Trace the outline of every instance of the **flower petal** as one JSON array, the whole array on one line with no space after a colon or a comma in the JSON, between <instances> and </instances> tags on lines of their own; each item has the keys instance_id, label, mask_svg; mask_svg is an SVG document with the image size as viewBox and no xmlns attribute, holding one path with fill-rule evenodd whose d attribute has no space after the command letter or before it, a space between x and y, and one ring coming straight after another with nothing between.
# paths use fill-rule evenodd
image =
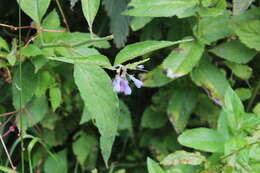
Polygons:
<instances>
[{"instance_id":1,"label":"flower petal","mask_svg":"<svg viewBox=\"0 0 260 173\"><path fill-rule=\"evenodd\" d=\"M130 75L129 76L129 77L134 83L137 88L141 88L141 87L143 84L143 82L135 78L134 76Z\"/></svg>"}]
</instances>

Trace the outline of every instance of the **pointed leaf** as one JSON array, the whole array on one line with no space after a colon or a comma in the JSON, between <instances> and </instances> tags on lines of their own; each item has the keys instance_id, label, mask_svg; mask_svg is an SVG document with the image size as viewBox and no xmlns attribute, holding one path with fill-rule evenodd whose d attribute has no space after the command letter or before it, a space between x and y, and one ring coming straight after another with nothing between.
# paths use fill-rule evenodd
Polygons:
<instances>
[{"instance_id":1,"label":"pointed leaf","mask_svg":"<svg viewBox=\"0 0 260 173\"><path fill-rule=\"evenodd\" d=\"M159 166L160 165L148 157L147 159L147 163L148 171L150 173L165 173L165 171Z\"/></svg>"},{"instance_id":2,"label":"pointed leaf","mask_svg":"<svg viewBox=\"0 0 260 173\"><path fill-rule=\"evenodd\" d=\"M74 67L74 74L75 82L79 89L81 96L83 99L86 107L95 121L101 135L100 140L100 145L105 163L107 164L108 160L110 156L112 147L117 131L118 126L119 110L119 102L117 97L115 93L113 92L111 84L112 82L108 75L100 68L96 66L88 66L76 64Z\"/></svg>"},{"instance_id":3,"label":"pointed leaf","mask_svg":"<svg viewBox=\"0 0 260 173\"><path fill-rule=\"evenodd\" d=\"M53 112L55 112L55 110L59 107L62 102L62 97L60 88L55 87L51 87L53 88L50 88L49 95L50 93L50 100Z\"/></svg>"},{"instance_id":4,"label":"pointed leaf","mask_svg":"<svg viewBox=\"0 0 260 173\"><path fill-rule=\"evenodd\" d=\"M100 0L81 0L83 13L87 21L90 28L90 31L92 31L92 25L98 11L99 6L100 4Z\"/></svg>"}]
</instances>

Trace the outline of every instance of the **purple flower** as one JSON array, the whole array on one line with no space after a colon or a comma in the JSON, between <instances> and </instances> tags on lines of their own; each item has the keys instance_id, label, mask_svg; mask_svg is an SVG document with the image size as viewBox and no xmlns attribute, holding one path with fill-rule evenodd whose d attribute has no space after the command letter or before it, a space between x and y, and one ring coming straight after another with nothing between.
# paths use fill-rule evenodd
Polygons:
<instances>
[{"instance_id":1,"label":"purple flower","mask_svg":"<svg viewBox=\"0 0 260 173\"><path fill-rule=\"evenodd\" d=\"M135 78L134 76L130 75L129 76L129 77L134 83L137 88L141 88L141 87L143 84L143 82Z\"/></svg>"},{"instance_id":2,"label":"purple flower","mask_svg":"<svg viewBox=\"0 0 260 173\"><path fill-rule=\"evenodd\" d=\"M126 80L122 80L121 83L121 87L120 91L123 92L124 92L125 95L130 95L131 93L132 92L130 87L129 86L128 82Z\"/></svg>"},{"instance_id":3,"label":"purple flower","mask_svg":"<svg viewBox=\"0 0 260 173\"><path fill-rule=\"evenodd\" d=\"M123 79L118 75L117 74L113 82L113 87L114 85L113 91L116 92L120 92L121 88L120 84Z\"/></svg>"},{"instance_id":4,"label":"purple flower","mask_svg":"<svg viewBox=\"0 0 260 173\"><path fill-rule=\"evenodd\" d=\"M115 92L119 92L117 93L121 92L125 94L126 95L130 95L132 91L131 92L131 88L129 86L128 81L127 81L123 78L118 75L117 74L113 82L113 87L114 85L113 91Z\"/></svg>"}]
</instances>

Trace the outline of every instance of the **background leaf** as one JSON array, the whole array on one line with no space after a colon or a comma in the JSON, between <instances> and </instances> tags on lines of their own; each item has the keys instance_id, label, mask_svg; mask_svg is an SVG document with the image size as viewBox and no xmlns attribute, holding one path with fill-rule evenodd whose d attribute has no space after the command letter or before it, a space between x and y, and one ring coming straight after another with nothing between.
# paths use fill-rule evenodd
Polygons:
<instances>
[{"instance_id":1,"label":"background leaf","mask_svg":"<svg viewBox=\"0 0 260 173\"><path fill-rule=\"evenodd\" d=\"M81 0L82 6L82 10L85 17L87 21L91 32L92 32L92 28L93 22L97 14L99 7L100 4L100 0Z\"/></svg>"}]
</instances>

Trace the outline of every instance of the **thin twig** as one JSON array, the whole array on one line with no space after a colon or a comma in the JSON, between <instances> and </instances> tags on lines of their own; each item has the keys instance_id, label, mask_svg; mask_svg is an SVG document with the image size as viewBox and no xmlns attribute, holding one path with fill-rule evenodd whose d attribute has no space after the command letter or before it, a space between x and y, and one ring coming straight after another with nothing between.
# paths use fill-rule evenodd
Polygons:
<instances>
[{"instance_id":1,"label":"thin twig","mask_svg":"<svg viewBox=\"0 0 260 173\"><path fill-rule=\"evenodd\" d=\"M13 170L16 170L16 167L14 166L10 156L7 149L2 137L2 135L0 135L0 139L2 144L7 156L11 166Z\"/></svg>"},{"instance_id":2,"label":"thin twig","mask_svg":"<svg viewBox=\"0 0 260 173\"><path fill-rule=\"evenodd\" d=\"M59 0L56 0L56 2L58 6L58 7L63 19L64 24L65 23L67 31L70 32L70 29L67 21L64 13L60 4Z\"/></svg>"},{"instance_id":3,"label":"thin twig","mask_svg":"<svg viewBox=\"0 0 260 173\"><path fill-rule=\"evenodd\" d=\"M260 81L259 79L257 85L254 90L251 98L249 102L247 107L247 111L251 111L250 110L252 107L255 99L260 89Z\"/></svg>"},{"instance_id":4,"label":"thin twig","mask_svg":"<svg viewBox=\"0 0 260 173\"><path fill-rule=\"evenodd\" d=\"M19 112L19 110L17 110L15 111L9 112L1 114L0 113L0 117L7 116L15 114Z\"/></svg>"}]
</instances>

